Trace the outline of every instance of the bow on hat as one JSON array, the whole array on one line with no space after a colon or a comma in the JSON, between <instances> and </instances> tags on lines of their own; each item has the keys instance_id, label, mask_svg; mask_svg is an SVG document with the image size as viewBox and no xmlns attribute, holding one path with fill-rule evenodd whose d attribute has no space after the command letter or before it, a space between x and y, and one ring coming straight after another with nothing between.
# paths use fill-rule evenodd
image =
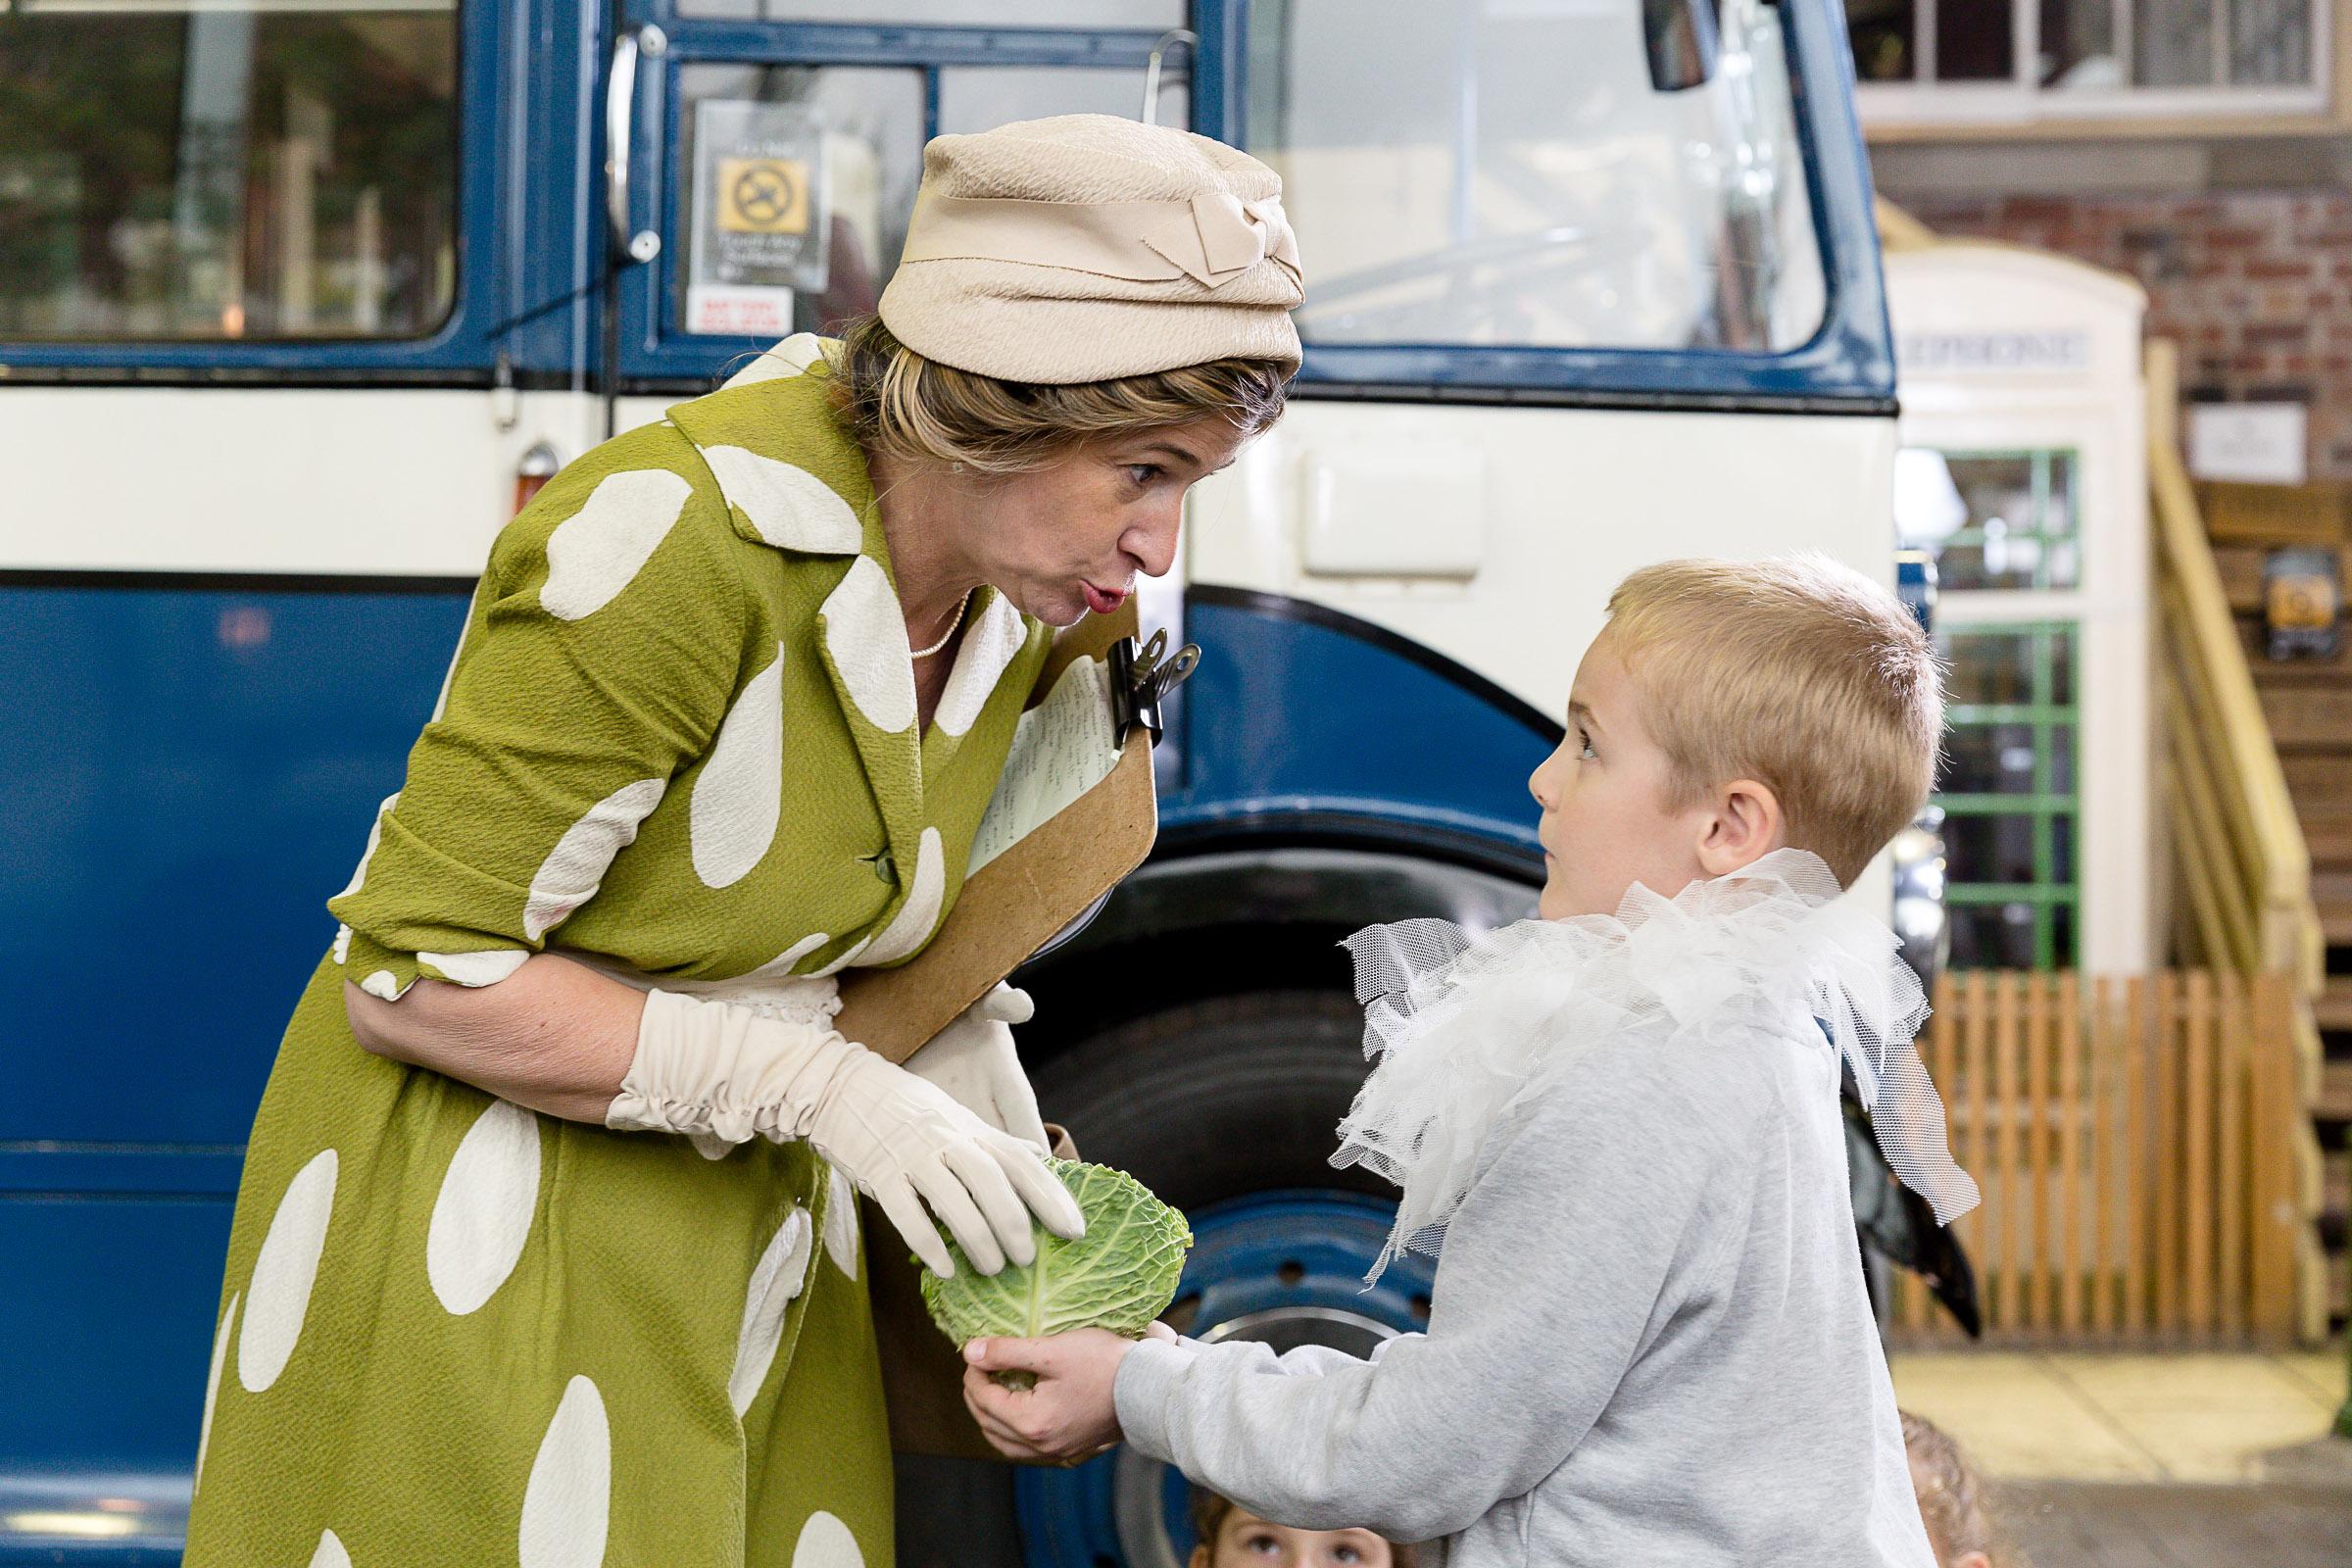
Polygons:
<instances>
[{"instance_id":1,"label":"bow on hat","mask_svg":"<svg viewBox=\"0 0 2352 1568\"><path fill-rule=\"evenodd\" d=\"M1140 281L1169 281L1184 275L1213 292L1271 258L1298 287L1304 279L1295 234L1277 196L1246 201L1226 192L1211 190L1187 199L1086 203L919 194L902 255L902 266L971 260L1046 267Z\"/></svg>"},{"instance_id":2,"label":"bow on hat","mask_svg":"<svg viewBox=\"0 0 2352 1568\"><path fill-rule=\"evenodd\" d=\"M1303 275L1295 235L1278 196L1246 202L1228 192L1208 191L1196 194L1187 205L1172 202L1153 204L1161 210L1141 235L1142 243L1203 286L1213 290L1270 257L1296 277Z\"/></svg>"}]
</instances>

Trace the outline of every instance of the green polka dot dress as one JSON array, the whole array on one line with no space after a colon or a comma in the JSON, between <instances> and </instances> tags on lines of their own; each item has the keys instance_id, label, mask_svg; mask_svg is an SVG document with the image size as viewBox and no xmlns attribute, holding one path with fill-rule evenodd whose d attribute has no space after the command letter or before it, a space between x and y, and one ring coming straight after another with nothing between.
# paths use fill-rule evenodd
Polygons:
<instances>
[{"instance_id":1,"label":"green polka dot dress","mask_svg":"<svg viewBox=\"0 0 2352 1568\"><path fill-rule=\"evenodd\" d=\"M342 926L295 1010L254 1128L234 1220L207 1391L187 1559L192 1568L411 1568L422 1565L883 1568L892 1561L890 1457L852 1189L804 1144L725 1146L559 1121L362 1051L345 1021L344 981L395 999L419 978L495 986L537 951L561 951L635 983L734 998L783 1016L826 1017L840 968L901 962L920 951L949 911L1049 636L990 590L977 596L933 723L918 735L912 665L864 461L834 419L816 340L796 338L727 387L602 446L562 471L497 540L440 700L333 910Z\"/></svg>"}]
</instances>

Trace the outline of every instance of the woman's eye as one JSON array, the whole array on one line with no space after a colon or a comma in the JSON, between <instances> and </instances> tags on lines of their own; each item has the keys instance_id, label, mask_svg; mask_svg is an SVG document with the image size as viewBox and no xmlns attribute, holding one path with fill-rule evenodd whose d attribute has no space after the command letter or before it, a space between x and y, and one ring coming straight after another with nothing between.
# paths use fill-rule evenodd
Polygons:
<instances>
[{"instance_id":1,"label":"woman's eye","mask_svg":"<svg viewBox=\"0 0 2352 1568\"><path fill-rule=\"evenodd\" d=\"M1126 466L1126 470L1132 481L1139 487L1147 486L1164 471L1160 466L1149 464L1136 464Z\"/></svg>"}]
</instances>

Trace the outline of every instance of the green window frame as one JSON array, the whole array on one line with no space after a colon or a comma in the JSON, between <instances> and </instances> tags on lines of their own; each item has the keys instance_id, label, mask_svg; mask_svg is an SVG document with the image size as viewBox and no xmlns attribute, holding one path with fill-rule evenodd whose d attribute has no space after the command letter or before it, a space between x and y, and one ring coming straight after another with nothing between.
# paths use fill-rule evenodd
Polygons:
<instances>
[{"instance_id":1,"label":"green window frame","mask_svg":"<svg viewBox=\"0 0 2352 1568\"><path fill-rule=\"evenodd\" d=\"M1946 901L1953 918L1956 967L1986 967L1986 953L2014 952L1996 928L1978 936L1962 927L2003 922L2029 926L2028 948L2034 968L2052 969L2075 961L2081 924L2082 887L2080 765L2082 624L2074 619L2055 618L2023 622L1953 621L1938 629L1938 640L1953 669L1955 690L1971 689L1971 647L2001 638L2021 640L2026 682L2022 701L1955 702L1946 709L1951 741L1961 741L1968 730L2014 729L2028 732L2032 756L2030 781L2024 790L1939 791L1933 800L1946 813ZM1995 843L2001 820L2023 821L2031 851L2021 874L1979 862L1974 845Z\"/></svg>"}]
</instances>

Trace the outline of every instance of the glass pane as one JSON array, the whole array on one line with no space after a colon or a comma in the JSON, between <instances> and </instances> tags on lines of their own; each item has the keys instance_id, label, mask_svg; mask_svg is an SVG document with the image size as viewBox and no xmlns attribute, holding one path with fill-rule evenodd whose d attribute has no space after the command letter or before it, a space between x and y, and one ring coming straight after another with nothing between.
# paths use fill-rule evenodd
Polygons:
<instances>
[{"instance_id":1,"label":"glass pane","mask_svg":"<svg viewBox=\"0 0 2352 1568\"><path fill-rule=\"evenodd\" d=\"M32 12L0 7L0 337L19 339L224 339L423 336L443 322L454 299L457 214L456 17L453 0L350 7L276 3L242 9L206 0L174 10L166 5Z\"/></svg>"},{"instance_id":2,"label":"glass pane","mask_svg":"<svg viewBox=\"0 0 2352 1568\"><path fill-rule=\"evenodd\" d=\"M1848 33L1858 78L1863 81L1903 81L1915 78L1917 67L1915 47L1916 0L1845 0Z\"/></svg>"},{"instance_id":3,"label":"glass pane","mask_svg":"<svg viewBox=\"0 0 2352 1568\"><path fill-rule=\"evenodd\" d=\"M2031 905L2013 905L1957 906L1950 911L1951 962L1954 968L2034 968L2037 962L2034 912Z\"/></svg>"},{"instance_id":4,"label":"glass pane","mask_svg":"<svg viewBox=\"0 0 2352 1568\"><path fill-rule=\"evenodd\" d=\"M1945 629L1936 640L1947 663L1945 698L1954 705L2030 705L2035 700L2034 637L2029 631L1962 631Z\"/></svg>"},{"instance_id":5,"label":"glass pane","mask_svg":"<svg viewBox=\"0 0 2352 1568\"><path fill-rule=\"evenodd\" d=\"M2014 77L2016 14L2011 0L1936 0L1935 78L1941 81L2002 81Z\"/></svg>"},{"instance_id":6,"label":"glass pane","mask_svg":"<svg viewBox=\"0 0 2352 1568\"><path fill-rule=\"evenodd\" d=\"M1953 706L2039 706L2064 710L2074 702L2074 634L2069 624L2043 626L1941 628L1936 642L1946 663L1945 698Z\"/></svg>"},{"instance_id":7,"label":"glass pane","mask_svg":"<svg viewBox=\"0 0 2352 1568\"><path fill-rule=\"evenodd\" d=\"M990 0L984 7L967 0L678 0L680 16L749 20L970 26L1166 29L1187 26L1187 0Z\"/></svg>"},{"instance_id":8,"label":"glass pane","mask_svg":"<svg viewBox=\"0 0 2352 1568\"><path fill-rule=\"evenodd\" d=\"M2215 82L2214 0L2138 0L2135 21L2136 84L2152 86L2211 85Z\"/></svg>"},{"instance_id":9,"label":"glass pane","mask_svg":"<svg viewBox=\"0 0 2352 1568\"><path fill-rule=\"evenodd\" d=\"M1905 546L1936 554L1940 586L1947 591L2080 587L2081 556L2076 534L2081 464L2072 451L2008 454L1948 454L1914 448L1898 454L1895 506L1898 536Z\"/></svg>"},{"instance_id":10,"label":"glass pane","mask_svg":"<svg viewBox=\"0 0 2352 1568\"><path fill-rule=\"evenodd\" d=\"M2037 79L2044 85L2073 91L2126 86L2128 74L2115 51L2115 7L2131 0L2040 0L2040 29Z\"/></svg>"},{"instance_id":11,"label":"glass pane","mask_svg":"<svg viewBox=\"0 0 2352 1568\"><path fill-rule=\"evenodd\" d=\"M1250 146L1285 175L1285 200L1315 276L1299 324L1309 342L1709 348L1763 352L1797 346L1819 328L1825 296L1777 8L1752 0L1707 3L1494 4L1485 0L1259 0L1250 8Z\"/></svg>"},{"instance_id":12,"label":"glass pane","mask_svg":"<svg viewBox=\"0 0 2352 1568\"><path fill-rule=\"evenodd\" d=\"M1140 115L1146 73L1141 70L1032 68L951 68L940 71L939 132L950 133L987 130L1011 122L1067 114L1096 113L1134 119ZM1190 83L1180 72L1163 68L1156 120L1161 124L1189 129ZM1185 57L1177 55L1167 65L1181 64Z\"/></svg>"},{"instance_id":13,"label":"glass pane","mask_svg":"<svg viewBox=\"0 0 2352 1568\"><path fill-rule=\"evenodd\" d=\"M1936 785L1938 792L1954 794L2036 794L2037 727L2021 724L1955 725L1946 736L1944 760ZM2057 793L2071 787L2073 739L2072 726L2061 725L2049 727L2051 789Z\"/></svg>"},{"instance_id":14,"label":"glass pane","mask_svg":"<svg viewBox=\"0 0 2352 1568\"><path fill-rule=\"evenodd\" d=\"M2036 885L2044 881L2035 854L2034 817L2019 814L1986 815L1960 813L1948 816L1942 830L1947 852L1947 876L1950 884L2002 884Z\"/></svg>"},{"instance_id":15,"label":"glass pane","mask_svg":"<svg viewBox=\"0 0 2352 1568\"><path fill-rule=\"evenodd\" d=\"M2230 32L2230 82L2234 85L2305 85L2314 80L2311 0L2232 0L2229 10Z\"/></svg>"},{"instance_id":16,"label":"glass pane","mask_svg":"<svg viewBox=\"0 0 2352 1568\"><path fill-rule=\"evenodd\" d=\"M842 321L872 311L903 248L906 221L920 175L924 133L924 78L913 69L697 64L681 67L677 233L691 235L698 103L731 101L799 107L815 120L822 138L826 226L822 287L794 293L791 330L827 330ZM688 268L682 263L671 271L680 320L689 320L684 294Z\"/></svg>"}]
</instances>

